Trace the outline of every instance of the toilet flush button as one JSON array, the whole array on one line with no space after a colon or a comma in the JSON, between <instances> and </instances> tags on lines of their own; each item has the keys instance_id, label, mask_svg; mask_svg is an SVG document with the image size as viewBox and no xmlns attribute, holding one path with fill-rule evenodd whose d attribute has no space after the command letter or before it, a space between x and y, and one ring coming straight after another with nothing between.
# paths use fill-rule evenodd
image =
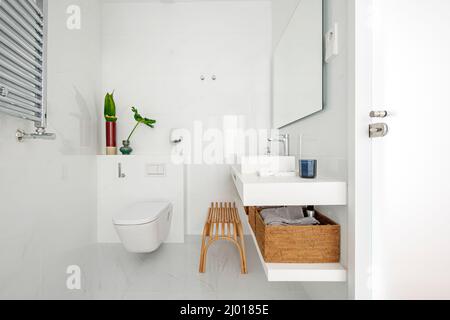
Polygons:
<instances>
[{"instance_id":1,"label":"toilet flush button","mask_svg":"<svg viewBox=\"0 0 450 320\"><path fill-rule=\"evenodd\" d=\"M146 172L147 176L154 177L161 177L166 175L166 168L164 164L147 164L146 168Z\"/></svg>"}]
</instances>

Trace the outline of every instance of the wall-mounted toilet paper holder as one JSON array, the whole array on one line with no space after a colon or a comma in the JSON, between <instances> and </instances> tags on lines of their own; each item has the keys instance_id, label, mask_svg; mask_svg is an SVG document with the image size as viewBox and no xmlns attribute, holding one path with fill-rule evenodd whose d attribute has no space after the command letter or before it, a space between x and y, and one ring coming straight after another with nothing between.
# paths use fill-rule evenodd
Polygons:
<instances>
[{"instance_id":1,"label":"wall-mounted toilet paper holder","mask_svg":"<svg viewBox=\"0 0 450 320\"><path fill-rule=\"evenodd\" d=\"M179 144L180 143L183 141L183 137L180 137L176 139L173 139L172 138L171 143L175 144Z\"/></svg>"}]
</instances>

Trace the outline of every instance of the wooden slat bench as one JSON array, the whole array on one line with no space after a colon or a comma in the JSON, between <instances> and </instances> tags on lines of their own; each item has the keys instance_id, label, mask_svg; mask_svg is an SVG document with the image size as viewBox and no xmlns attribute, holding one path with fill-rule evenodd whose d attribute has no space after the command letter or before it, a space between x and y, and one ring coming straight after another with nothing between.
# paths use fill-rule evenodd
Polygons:
<instances>
[{"instance_id":1,"label":"wooden slat bench","mask_svg":"<svg viewBox=\"0 0 450 320\"><path fill-rule=\"evenodd\" d=\"M227 203L213 203L209 209L207 220L204 228L201 251L199 273L205 273L207 256L208 250L213 243L220 240L230 241L235 244L239 252L241 260L241 270L242 274L247 274L247 265L243 229L239 214L235 204Z\"/></svg>"}]
</instances>

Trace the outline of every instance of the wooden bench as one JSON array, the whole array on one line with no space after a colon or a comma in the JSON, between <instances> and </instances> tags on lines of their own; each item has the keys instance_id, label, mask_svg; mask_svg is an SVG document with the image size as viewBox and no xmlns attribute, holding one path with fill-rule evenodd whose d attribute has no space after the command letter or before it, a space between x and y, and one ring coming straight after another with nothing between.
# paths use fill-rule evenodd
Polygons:
<instances>
[{"instance_id":1,"label":"wooden bench","mask_svg":"<svg viewBox=\"0 0 450 320\"><path fill-rule=\"evenodd\" d=\"M227 203L213 203L209 209L208 215L203 234L201 251L199 273L205 273L207 256L208 250L213 243L220 240L230 241L235 244L239 252L241 260L241 274L247 274L247 265L243 229L239 214L235 204Z\"/></svg>"}]
</instances>

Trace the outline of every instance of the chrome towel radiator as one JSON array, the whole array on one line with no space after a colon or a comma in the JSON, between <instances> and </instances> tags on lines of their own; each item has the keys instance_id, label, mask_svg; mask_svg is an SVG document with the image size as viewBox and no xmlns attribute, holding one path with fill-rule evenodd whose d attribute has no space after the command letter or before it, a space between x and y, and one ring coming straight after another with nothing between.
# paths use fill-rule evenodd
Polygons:
<instances>
[{"instance_id":1,"label":"chrome towel radiator","mask_svg":"<svg viewBox=\"0 0 450 320\"><path fill-rule=\"evenodd\" d=\"M45 139L50 140L55 139L55 135L46 133L47 123L46 82L46 45L47 23L44 13L44 0L0 0L0 112L15 117L34 122L37 131L32 134L28 134L19 129L16 135L19 142L25 139Z\"/></svg>"}]
</instances>

